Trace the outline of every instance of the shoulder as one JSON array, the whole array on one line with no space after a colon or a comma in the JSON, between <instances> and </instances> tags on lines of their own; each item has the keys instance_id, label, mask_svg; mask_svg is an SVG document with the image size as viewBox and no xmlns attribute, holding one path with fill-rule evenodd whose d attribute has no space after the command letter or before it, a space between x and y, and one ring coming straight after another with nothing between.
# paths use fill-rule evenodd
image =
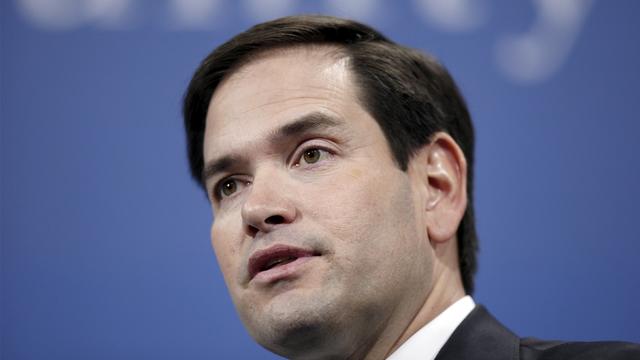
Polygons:
<instances>
[{"instance_id":1,"label":"shoulder","mask_svg":"<svg viewBox=\"0 0 640 360\"><path fill-rule=\"evenodd\" d=\"M640 345L631 343L621 342L572 342L546 341L530 338L521 339L520 346L520 358L523 360L568 360L575 359L586 360L590 359L635 360L640 359Z\"/></svg>"},{"instance_id":2,"label":"shoulder","mask_svg":"<svg viewBox=\"0 0 640 360\"><path fill-rule=\"evenodd\" d=\"M520 338L499 322L483 306L478 305L456 329L437 355L436 360L458 360L463 359L486 360L608 360L640 360L640 344L636 344L621 342L583 342L545 341L532 338Z\"/></svg>"}]
</instances>

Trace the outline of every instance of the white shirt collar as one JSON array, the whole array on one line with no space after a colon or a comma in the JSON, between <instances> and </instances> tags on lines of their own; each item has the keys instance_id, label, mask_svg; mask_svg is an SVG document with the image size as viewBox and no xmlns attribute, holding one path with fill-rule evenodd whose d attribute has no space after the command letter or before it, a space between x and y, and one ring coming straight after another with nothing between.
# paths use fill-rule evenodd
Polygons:
<instances>
[{"instance_id":1,"label":"white shirt collar","mask_svg":"<svg viewBox=\"0 0 640 360\"><path fill-rule=\"evenodd\" d=\"M455 330L475 307L475 303L471 297L467 295L451 305L444 311L431 321L415 333L394 352L391 355L387 360L413 360L418 359L433 360Z\"/></svg>"}]
</instances>

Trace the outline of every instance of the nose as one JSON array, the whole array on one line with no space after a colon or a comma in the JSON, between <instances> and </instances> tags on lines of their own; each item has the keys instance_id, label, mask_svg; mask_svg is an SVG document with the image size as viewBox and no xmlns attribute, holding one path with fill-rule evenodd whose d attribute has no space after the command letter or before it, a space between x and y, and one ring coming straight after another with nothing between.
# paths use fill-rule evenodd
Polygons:
<instances>
[{"instance_id":1,"label":"nose","mask_svg":"<svg viewBox=\"0 0 640 360\"><path fill-rule=\"evenodd\" d=\"M284 225L292 223L296 217L296 209L287 194L286 184L278 179L272 172L269 176L264 175L260 178L254 177L249 193L243 205L241 212L245 231L250 237L255 237L260 233L268 233Z\"/></svg>"}]
</instances>

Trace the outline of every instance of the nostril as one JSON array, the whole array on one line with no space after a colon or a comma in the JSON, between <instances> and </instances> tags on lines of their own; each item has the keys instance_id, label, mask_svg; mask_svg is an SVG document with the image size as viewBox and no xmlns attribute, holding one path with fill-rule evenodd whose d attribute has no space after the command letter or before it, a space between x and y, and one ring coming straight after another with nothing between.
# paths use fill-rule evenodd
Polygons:
<instances>
[{"instance_id":1,"label":"nostril","mask_svg":"<svg viewBox=\"0 0 640 360\"><path fill-rule=\"evenodd\" d=\"M284 223L284 217L280 215L275 215L268 217L265 221L266 224L275 225Z\"/></svg>"},{"instance_id":2,"label":"nostril","mask_svg":"<svg viewBox=\"0 0 640 360\"><path fill-rule=\"evenodd\" d=\"M259 229L251 225L248 225L247 228L247 232L251 237L255 237L259 230Z\"/></svg>"}]
</instances>

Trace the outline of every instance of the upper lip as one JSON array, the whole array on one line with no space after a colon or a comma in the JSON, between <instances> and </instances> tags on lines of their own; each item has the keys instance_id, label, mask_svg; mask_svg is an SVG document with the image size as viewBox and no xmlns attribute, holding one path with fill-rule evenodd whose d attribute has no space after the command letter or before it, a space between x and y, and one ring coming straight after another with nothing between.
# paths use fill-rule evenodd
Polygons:
<instances>
[{"instance_id":1,"label":"upper lip","mask_svg":"<svg viewBox=\"0 0 640 360\"><path fill-rule=\"evenodd\" d=\"M254 252L250 257L248 263L248 270L250 279L260 272L266 269L266 267L270 262L291 257L296 258L306 257L319 255L318 253L311 250L285 245L274 245L268 248Z\"/></svg>"}]
</instances>

